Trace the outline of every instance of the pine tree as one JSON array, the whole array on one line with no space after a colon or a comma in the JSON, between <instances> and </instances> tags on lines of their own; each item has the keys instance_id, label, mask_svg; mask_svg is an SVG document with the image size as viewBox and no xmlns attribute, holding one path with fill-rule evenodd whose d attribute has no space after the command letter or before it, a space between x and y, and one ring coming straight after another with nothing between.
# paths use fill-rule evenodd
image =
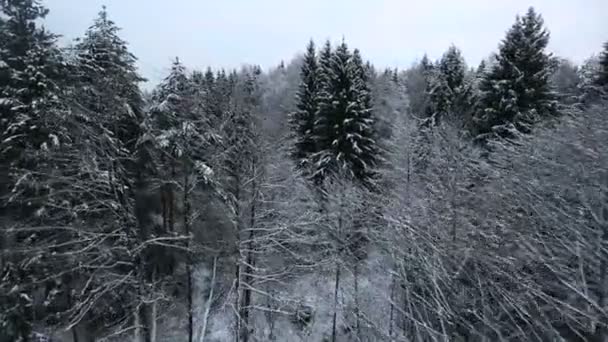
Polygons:
<instances>
[{"instance_id":1,"label":"pine tree","mask_svg":"<svg viewBox=\"0 0 608 342\"><path fill-rule=\"evenodd\" d=\"M466 64L459 49L452 45L444 54L434 70L427 72L429 88L428 92L429 102L427 109L427 116L429 119L427 123L438 124L442 118L451 119L456 124L463 127L468 120L471 97L471 85L466 76Z\"/></svg>"},{"instance_id":2,"label":"pine tree","mask_svg":"<svg viewBox=\"0 0 608 342\"><path fill-rule=\"evenodd\" d=\"M149 300L156 288L150 285L152 281L153 268L148 259L150 248L146 243L152 236L153 225L146 222L148 212L142 203L153 172L150 141L145 141L143 98L138 85L143 79L138 73L136 65L137 58L129 51L127 42L119 36L120 28L109 18L105 6L74 48L74 118L79 121L86 131L94 132L98 136L84 139L82 149L91 157L83 163L89 166L84 176L89 177L95 173L108 176L100 179L96 187L101 193L97 195L101 202L108 205L102 212L110 218L109 224L94 226L97 233L106 234L112 230L121 235L107 247L114 251L108 257L112 263L129 264L130 268L109 267L112 277L129 277L132 284L118 287L117 294L105 298L104 305L113 307L121 303L124 315L137 318L142 325L135 330L143 333L147 340L151 338L153 322L152 313L155 300ZM94 319L104 314L104 307L94 307L88 311L78 313ZM91 288L103 288L108 285L96 277ZM80 310L89 310L83 305ZM139 245L147 247L135 249ZM121 209L112 211L113 207Z\"/></svg>"},{"instance_id":3,"label":"pine tree","mask_svg":"<svg viewBox=\"0 0 608 342\"><path fill-rule=\"evenodd\" d=\"M428 72L435 68L434 67L433 62L429 59L427 54L425 53L422 58L420 62L420 67L423 72Z\"/></svg>"},{"instance_id":4,"label":"pine tree","mask_svg":"<svg viewBox=\"0 0 608 342\"><path fill-rule=\"evenodd\" d=\"M308 44L300 74L300 85L297 95L297 111L293 113L290 119L295 138L295 143L292 152L292 157L297 163L299 168L306 172L310 164L310 156L316 152L316 146L314 138L314 125L319 107L319 76L318 65L314 42L311 40Z\"/></svg>"},{"instance_id":5,"label":"pine tree","mask_svg":"<svg viewBox=\"0 0 608 342\"><path fill-rule=\"evenodd\" d=\"M357 112L350 123L345 123L345 129L347 136L352 133L352 137L348 138L353 152L353 158L352 167L355 178L363 182L367 182L374 178L375 170L380 159L380 152L377 145L376 123L373 113L373 106L370 85L369 87L371 69L367 63L364 67L362 58L358 49L354 49L349 69L351 73L351 77L353 81L352 90L356 103Z\"/></svg>"},{"instance_id":6,"label":"pine tree","mask_svg":"<svg viewBox=\"0 0 608 342\"><path fill-rule=\"evenodd\" d=\"M438 69L435 69L427 73L426 80L427 84L426 93L428 97L428 103L425 109L425 119L422 124L425 127L431 127L439 124L440 120L449 114L451 110L453 98L452 97L452 92L448 85L445 75Z\"/></svg>"},{"instance_id":7,"label":"pine tree","mask_svg":"<svg viewBox=\"0 0 608 342\"><path fill-rule=\"evenodd\" d=\"M176 58L172 65L170 73L162 82L155 91L153 98L154 105L151 110L151 118L154 127L158 130L161 135L157 138L161 146L167 146L171 153L169 154L174 154L178 151L172 152L177 148L170 131L180 125L180 120L182 120L186 113L192 110L192 96L194 92L193 86L190 82L187 75L185 66Z\"/></svg>"},{"instance_id":8,"label":"pine tree","mask_svg":"<svg viewBox=\"0 0 608 342\"><path fill-rule=\"evenodd\" d=\"M38 191L30 186L33 182L16 182L25 175L21 170L27 169L33 170L40 161L36 158L59 140L61 128L55 125L63 105L58 102L61 84L66 78L61 55L56 45L57 37L37 25L37 21L44 18L49 11L36 0L8 0L0 3L0 16L4 16L0 32L0 60L3 66L0 75L0 161L2 171L0 193L2 197L9 191L13 192L13 200L21 194L29 197ZM23 205L24 214L39 209L35 206ZM17 185L25 185L20 189L14 188Z\"/></svg>"},{"instance_id":9,"label":"pine tree","mask_svg":"<svg viewBox=\"0 0 608 342\"><path fill-rule=\"evenodd\" d=\"M321 54L320 62L322 77L319 111L315 125L315 135L318 146L318 151L315 155L315 178L323 179L332 174L346 174L356 180L366 183L370 181L378 158L374 138L374 125L369 90L363 64L359 56L355 57L350 52L347 46L343 41L332 54L328 43Z\"/></svg>"},{"instance_id":10,"label":"pine tree","mask_svg":"<svg viewBox=\"0 0 608 342\"><path fill-rule=\"evenodd\" d=\"M61 123L66 111L63 101L61 87L67 78L59 50L56 46L56 36L40 27L40 22L49 11L36 0L0 0L0 214L4 219L17 220L17 226L32 224L40 225L57 223L45 219L45 211L49 210L48 199L52 191L52 184L44 173L55 168L51 156L51 150L58 148L65 139L66 132ZM38 249L51 241L62 242L65 235L53 230L41 233L26 232L20 233L10 233L3 230L10 225L3 223L0 235L0 340L26 340L35 320L34 311L38 311L38 318L46 318L47 310L41 310L41 301L34 298L34 292L45 296L58 288L57 284L49 284L41 293L39 284L46 279L53 279L60 264ZM14 252L6 255L4 249L10 245ZM56 304L50 296L47 303Z\"/></svg>"},{"instance_id":11,"label":"pine tree","mask_svg":"<svg viewBox=\"0 0 608 342\"><path fill-rule=\"evenodd\" d=\"M138 84L145 80L138 73L136 65L137 58L128 50L128 44L118 35L120 28L109 18L105 7L103 7L93 24L86 32L84 38L78 42L75 48L77 59L77 74L83 85L82 103L92 112L97 113L98 119L106 123L117 136L122 144L131 153L135 153L135 146L142 133L140 125L143 120L143 98Z\"/></svg>"},{"instance_id":12,"label":"pine tree","mask_svg":"<svg viewBox=\"0 0 608 342\"><path fill-rule=\"evenodd\" d=\"M184 247L186 263L186 297L188 305L188 335L191 342L194 335L193 282L193 268L195 256L191 252L193 242L191 238L195 226L193 225L195 196L201 187L212 183L212 168L207 165L209 146L217 140L210 126L211 119L207 115L207 110L201 93L207 92L199 87L204 80L201 74L194 73L189 78L185 66L176 58L169 74L158 87L155 93L149 116L150 125L156 148L156 172L158 185L153 188L160 188L162 228L157 230L155 236L175 237L177 233L183 234L186 242ZM173 275L178 257L177 249L155 246L147 249L146 260L158 270L151 276L163 276L162 272L169 276ZM157 280L151 278L150 284L154 284ZM179 212L181 219L177 220Z\"/></svg>"},{"instance_id":13,"label":"pine tree","mask_svg":"<svg viewBox=\"0 0 608 342\"><path fill-rule=\"evenodd\" d=\"M604 45L604 50L600 56L599 67L599 71L597 77L597 85L603 88L603 90L608 92L608 41Z\"/></svg>"},{"instance_id":14,"label":"pine tree","mask_svg":"<svg viewBox=\"0 0 608 342\"><path fill-rule=\"evenodd\" d=\"M479 75L483 75L486 71L487 66L486 65L486 61L482 59L476 70L476 74Z\"/></svg>"},{"instance_id":15,"label":"pine tree","mask_svg":"<svg viewBox=\"0 0 608 342\"><path fill-rule=\"evenodd\" d=\"M489 134L495 132L503 136L512 136L516 131L529 132L533 123L541 118L555 115L555 104L548 80L551 73L551 55L545 52L549 39L549 34L545 28L542 17L531 7L524 17L517 17L516 21L509 31L499 48L499 53L495 56L496 60L491 70L487 72L480 85L481 92L475 119L476 133L481 137L485 137Z\"/></svg>"},{"instance_id":16,"label":"pine tree","mask_svg":"<svg viewBox=\"0 0 608 342\"><path fill-rule=\"evenodd\" d=\"M466 64L459 49L452 44L444 54L441 59L438 66L439 69L444 76L448 86L451 92L456 93L463 86L465 78Z\"/></svg>"}]
</instances>

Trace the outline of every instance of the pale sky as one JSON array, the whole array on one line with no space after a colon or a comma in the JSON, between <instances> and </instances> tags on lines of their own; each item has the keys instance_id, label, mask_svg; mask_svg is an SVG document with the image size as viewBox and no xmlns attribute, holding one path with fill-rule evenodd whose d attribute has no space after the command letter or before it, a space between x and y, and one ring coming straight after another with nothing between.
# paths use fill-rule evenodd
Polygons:
<instances>
[{"instance_id":1,"label":"pale sky","mask_svg":"<svg viewBox=\"0 0 608 342\"><path fill-rule=\"evenodd\" d=\"M349 46L359 48L364 56L380 67L408 67L426 52L432 59L439 58L452 42L461 49L469 65L477 65L481 59L493 52L518 13L523 14L531 4L542 14L551 33L550 51L579 63L600 50L603 42L608 41L608 0L390 0L309 0L303 1L273 0L44 0L45 5L51 10L46 24L53 32L64 35L63 43L82 35L104 4L108 7L110 18L123 28L122 37L130 43L131 50L139 59L140 72L154 84L163 77L176 55L190 67L237 67L245 63L258 64L265 68L277 65L282 60L288 61L298 53L303 51L309 39L313 38L319 46L327 37L336 42L344 36Z\"/></svg>"}]
</instances>

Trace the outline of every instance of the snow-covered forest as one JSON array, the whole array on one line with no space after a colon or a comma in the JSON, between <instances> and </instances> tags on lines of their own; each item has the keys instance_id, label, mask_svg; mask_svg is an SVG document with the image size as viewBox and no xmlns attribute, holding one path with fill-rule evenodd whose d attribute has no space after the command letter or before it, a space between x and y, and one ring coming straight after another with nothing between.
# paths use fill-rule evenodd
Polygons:
<instances>
[{"instance_id":1,"label":"snow-covered forest","mask_svg":"<svg viewBox=\"0 0 608 342\"><path fill-rule=\"evenodd\" d=\"M346 39L334 42L302 42L302 54L269 70L251 64L235 70L189 69L177 56L165 79L151 91L143 91L136 58L104 7L81 37L68 46L58 44L58 36L43 27L47 10L41 0L0 0L0 341L118 342L309 341L608 341L608 42L580 66L547 51L550 36L540 13L525 7L481 65L467 65L458 46L448 46L440 59L423 58L406 70L379 69Z\"/></svg>"}]
</instances>

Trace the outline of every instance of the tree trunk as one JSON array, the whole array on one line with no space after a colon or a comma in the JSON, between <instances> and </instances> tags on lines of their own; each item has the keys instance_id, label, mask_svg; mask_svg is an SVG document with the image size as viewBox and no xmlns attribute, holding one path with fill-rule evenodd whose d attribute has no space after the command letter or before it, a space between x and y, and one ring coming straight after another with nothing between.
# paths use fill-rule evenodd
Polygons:
<instances>
[{"instance_id":1,"label":"tree trunk","mask_svg":"<svg viewBox=\"0 0 608 342\"><path fill-rule=\"evenodd\" d=\"M608 247L608 227L604 227L602 238L600 244L600 259L601 257L599 273L599 285L598 306L605 312L608 310L608 252L605 251ZM599 312L601 325L597 329L596 333L598 342L608 342L608 327L606 327L608 320L605 313ZM608 218L608 213L606 214L606 218ZM608 207L605 211L608 211Z\"/></svg>"},{"instance_id":2,"label":"tree trunk","mask_svg":"<svg viewBox=\"0 0 608 342\"><path fill-rule=\"evenodd\" d=\"M359 277L359 273L358 260L356 260L354 266L354 294L355 308L354 307L355 314L356 324L356 328L357 340L361 340L360 316L359 295L359 283L358 279Z\"/></svg>"},{"instance_id":3,"label":"tree trunk","mask_svg":"<svg viewBox=\"0 0 608 342\"><path fill-rule=\"evenodd\" d=\"M146 303L146 299L147 295L146 292L145 269L143 265L143 261L139 261L140 265L139 286L139 294L141 302L137 313L139 317L137 317L140 327L140 341L151 342L151 338L150 323L151 322L149 310L150 310L150 304Z\"/></svg>"},{"instance_id":4,"label":"tree trunk","mask_svg":"<svg viewBox=\"0 0 608 342\"><path fill-rule=\"evenodd\" d=\"M237 256L235 273L235 341L240 342L241 336L241 266L242 262L241 243L241 236L240 199L240 181L239 177L236 177L235 182L236 186L234 195L235 205L234 214L235 212L235 228Z\"/></svg>"},{"instance_id":5,"label":"tree trunk","mask_svg":"<svg viewBox=\"0 0 608 342\"><path fill-rule=\"evenodd\" d=\"M340 280L340 267L338 262L336 265L335 279L334 300L333 314L332 323L332 342L336 342L337 317L338 301L339 286Z\"/></svg>"},{"instance_id":6,"label":"tree trunk","mask_svg":"<svg viewBox=\"0 0 608 342\"><path fill-rule=\"evenodd\" d=\"M214 289L215 285L216 277L217 262L217 258L218 257L214 258L212 278L210 286L210 290L206 305L205 311L204 312L202 325L200 335L200 342L204 342L205 339L209 315L213 298Z\"/></svg>"},{"instance_id":7,"label":"tree trunk","mask_svg":"<svg viewBox=\"0 0 608 342\"><path fill-rule=\"evenodd\" d=\"M342 241L343 210L344 200L344 187L342 186L340 190L340 201L338 219L337 235L340 239L338 249L338 254L336 257L335 288L334 291L334 303L332 325L332 342L335 342L337 337L337 320L338 298L340 278L340 252L344 247L344 241Z\"/></svg>"},{"instance_id":8,"label":"tree trunk","mask_svg":"<svg viewBox=\"0 0 608 342\"><path fill-rule=\"evenodd\" d=\"M244 282L245 286L243 289L243 294L242 315L241 313L243 328L243 342L249 342L250 326L250 310L252 299L252 292L250 287L253 285L253 268L255 264L254 256L253 252L255 247L254 242L255 235L254 232L255 219L256 203L256 190L257 192L255 177L255 165L253 169L252 191L251 196L252 196L252 200L250 208L250 214L249 231L247 243L247 254L244 267Z\"/></svg>"},{"instance_id":9,"label":"tree trunk","mask_svg":"<svg viewBox=\"0 0 608 342\"><path fill-rule=\"evenodd\" d=\"M186 243L187 263L187 294L188 316L188 342L194 342L194 323L193 292L193 266L191 246L191 242L192 238L191 233L191 224L190 220L191 212L191 205L189 196L190 188L187 171L184 174L184 190L183 197L184 213L183 218L184 226L184 230L188 238Z\"/></svg>"},{"instance_id":10,"label":"tree trunk","mask_svg":"<svg viewBox=\"0 0 608 342\"><path fill-rule=\"evenodd\" d=\"M193 269L190 260L187 269L187 294L188 316L188 341L193 342L194 336L194 330L193 309L194 311L193 304L193 279L192 275Z\"/></svg>"},{"instance_id":11,"label":"tree trunk","mask_svg":"<svg viewBox=\"0 0 608 342\"><path fill-rule=\"evenodd\" d=\"M394 303L395 297L394 299L395 289L395 278L394 274L391 274L390 296L390 303L389 324L389 337L391 337L392 339L393 334L394 314Z\"/></svg>"},{"instance_id":12,"label":"tree trunk","mask_svg":"<svg viewBox=\"0 0 608 342\"><path fill-rule=\"evenodd\" d=\"M238 342L240 341L241 329L240 304L241 302L240 291L241 274L240 267L241 259L240 252L236 263L235 296L235 341Z\"/></svg>"},{"instance_id":13,"label":"tree trunk","mask_svg":"<svg viewBox=\"0 0 608 342\"><path fill-rule=\"evenodd\" d=\"M157 338L157 325L156 321L157 313L157 302L155 301L151 303L150 314L150 342L156 342Z\"/></svg>"},{"instance_id":14,"label":"tree trunk","mask_svg":"<svg viewBox=\"0 0 608 342\"><path fill-rule=\"evenodd\" d=\"M136 311L132 314L134 314L134 327L135 325L133 340L135 342L142 342L142 339L141 322L140 323L141 318L140 313Z\"/></svg>"},{"instance_id":15,"label":"tree trunk","mask_svg":"<svg viewBox=\"0 0 608 342\"><path fill-rule=\"evenodd\" d=\"M175 231L174 227L175 223L175 192L172 184L168 184L168 206L169 204L168 213L168 224L169 228L168 228L171 232ZM175 164L172 160L171 167L171 180L174 180L176 176Z\"/></svg>"}]
</instances>

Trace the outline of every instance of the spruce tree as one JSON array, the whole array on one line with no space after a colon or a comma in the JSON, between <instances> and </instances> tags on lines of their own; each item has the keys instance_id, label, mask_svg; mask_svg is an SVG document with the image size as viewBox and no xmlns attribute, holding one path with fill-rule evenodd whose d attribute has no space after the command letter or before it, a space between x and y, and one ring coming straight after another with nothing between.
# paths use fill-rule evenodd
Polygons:
<instances>
[{"instance_id":1,"label":"spruce tree","mask_svg":"<svg viewBox=\"0 0 608 342\"><path fill-rule=\"evenodd\" d=\"M293 113L290 119L295 139L295 143L292 152L292 157L297 163L299 168L306 171L310 164L310 156L316 152L316 146L314 138L314 125L319 107L319 76L318 65L314 42L311 40L308 44L300 74L300 84L297 95L297 111Z\"/></svg>"},{"instance_id":2,"label":"spruce tree","mask_svg":"<svg viewBox=\"0 0 608 342\"><path fill-rule=\"evenodd\" d=\"M0 16L4 16L0 29L0 115L0 162L1 166L0 185L0 197L4 197L10 191L14 200L20 195L33 196L37 190L31 186L34 182L16 182L24 176L23 171L35 169L45 150L56 144L61 134L62 128L56 126L57 116L62 109L62 105L59 101L60 96L60 85L67 79L60 52L56 45L57 36L40 27L37 23L49 13L37 0L7 0L0 3ZM39 208L27 204L19 207L25 210L24 215ZM14 187L21 184L20 190Z\"/></svg>"},{"instance_id":3,"label":"spruce tree","mask_svg":"<svg viewBox=\"0 0 608 342\"><path fill-rule=\"evenodd\" d=\"M483 75L486 71L487 66L486 65L486 61L482 59L476 70L476 74L479 76Z\"/></svg>"},{"instance_id":4,"label":"spruce tree","mask_svg":"<svg viewBox=\"0 0 608 342\"><path fill-rule=\"evenodd\" d=\"M376 122L373 113L373 106L370 85L370 74L373 70L368 63L364 65L359 49L354 49L350 69L353 86L352 92L356 102L356 111L350 123L345 122L347 137L349 133L353 135L349 139L353 151L352 164L352 171L356 179L365 182L371 181L375 174L375 169L380 159L380 153L377 144L378 137L376 133Z\"/></svg>"},{"instance_id":5,"label":"spruce tree","mask_svg":"<svg viewBox=\"0 0 608 342\"><path fill-rule=\"evenodd\" d=\"M40 27L40 22L49 11L37 0L0 0L0 213L4 223L0 229L0 340L27 340L33 324L39 319L45 319L48 311L42 307L40 297L57 290L60 285L51 281L41 290L40 285L47 279L54 279L61 265L61 258L52 258L49 254L52 250L39 248L52 242L63 243L65 235L51 229L45 232L10 232L5 230L8 226L35 225L54 225L55 221L47 220L45 213L49 210L48 199L52 191L53 182L49 182L46 172L56 167L51 158L51 150L57 149L65 139L66 132L61 122L66 113L61 88L67 77L60 52L56 45L57 36ZM49 296L47 304L54 305L54 299ZM4 248L14 249L11 253L5 253Z\"/></svg>"},{"instance_id":6,"label":"spruce tree","mask_svg":"<svg viewBox=\"0 0 608 342\"><path fill-rule=\"evenodd\" d=\"M315 176L322 179L333 174L345 174L368 185L378 158L374 138L374 125L369 90L363 64L359 56L352 56L345 42L341 43L332 54L327 44L321 54L322 89L320 99L319 112L315 125L315 134L318 150L315 156Z\"/></svg>"},{"instance_id":7,"label":"spruce tree","mask_svg":"<svg viewBox=\"0 0 608 342\"><path fill-rule=\"evenodd\" d=\"M434 67L433 62L429 59L427 54L425 53L422 58L420 62L420 67L423 72L427 72L431 71Z\"/></svg>"},{"instance_id":8,"label":"spruce tree","mask_svg":"<svg viewBox=\"0 0 608 342\"><path fill-rule=\"evenodd\" d=\"M545 51L549 40L549 33L544 27L543 18L531 7L524 17L517 17L514 24L507 33L499 48L499 52L495 57L495 62L480 84L480 96L475 116L475 133L483 138L492 133L497 133L502 136L512 136L516 131L529 132L533 123L541 118L555 115L555 106L554 97L550 89L549 78L551 71L551 55Z\"/></svg>"},{"instance_id":9,"label":"spruce tree","mask_svg":"<svg viewBox=\"0 0 608 342\"><path fill-rule=\"evenodd\" d=\"M421 123L425 127L431 127L439 124L440 120L450 113L452 102L452 93L445 76L439 69L434 69L427 73L426 80L427 84L426 89L426 94L428 98L428 102L425 108L425 120Z\"/></svg>"},{"instance_id":10,"label":"spruce tree","mask_svg":"<svg viewBox=\"0 0 608 342\"><path fill-rule=\"evenodd\" d=\"M604 89L602 90L608 93L608 41L604 45L604 49L600 56L599 65L599 71L596 80L597 85Z\"/></svg>"},{"instance_id":11,"label":"spruce tree","mask_svg":"<svg viewBox=\"0 0 608 342\"><path fill-rule=\"evenodd\" d=\"M456 46L452 45L448 49L444 54L441 59L438 66L439 69L443 75L451 92L456 93L463 86L465 78L466 65L463 57L460 51Z\"/></svg>"},{"instance_id":12,"label":"spruce tree","mask_svg":"<svg viewBox=\"0 0 608 342\"><path fill-rule=\"evenodd\" d=\"M332 72L331 65L333 54L332 45L327 39L319 53L318 70L318 109L315 118L313 130L314 143L316 144L315 152L311 157L313 164L312 177L316 185L322 184L327 174L330 161L329 155L326 154L324 149L327 145L327 137L332 135L332 130L326 119L332 117L331 108L329 105L332 101L331 84L331 76Z\"/></svg>"},{"instance_id":13,"label":"spruce tree","mask_svg":"<svg viewBox=\"0 0 608 342\"><path fill-rule=\"evenodd\" d=\"M137 71L136 58L129 50L128 43L119 36L120 28L109 19L105 6L74 48L74 71L75 83L73 97L78 103L74 104L74 118L82 122L86 130L99 133L81 141L93 162L87 161L87 177L94 173L105 175L96 186L102 194L95 194L104 202L121 209L112 211L104 207L102 212L109 218L111 223L95 227L97 233L104 234L114 231L121 236L107 247L115 251L128 251L128 253L114 252L108 256L109 262L129 264L129 268L109 267L112 277L131 277L132 285L118 287L115 294L104 299L104 307L94 307L86 314L92 319L100 318L104 311L121 303L124 315L138 314L144 335L149 336L152 324L150 311L154 301L149 298L155 288L150 285L153 268L148 261L149 246L144 243L151 238L153 225L148 223L148 212L142 202L153 172L150 141L145 141L146 135L143 107L143 98L138 84L144 80ZM95 278L91 287L102 288L106 285L102 279ZM135 250L138 244L146 247Z\"/></svg>"},{"instance_id":14,"label":"spruce tree","mask_svg":"<svg viewBox=\"0 0 608 342\"><path fill-rule=\"evenodd\" d=\"M135 153L135 146L142 133L140 125L143 120L143 98L138 84L145 80L139 74L136 66L137 58L128 49L128 44L119 35L120 28L108 17L107 9L103 6L92 26L88 28L83 39L79 40L75 48L77 59L77 75L82 85L83 92L80 96L82 104L98 116L96 119L106 123L108 128L114 132L124 146L131 154Z\"/></svg>"},{"instance_id":15,"label":"spruce tree","mask_svg":"<svg viewBox=\"0 0 608 342\"><path fill-rule=\"evenodd\" d=\"M466 64L459 49L452 45L444 54L433 71L427 72L429 88L428 89L429 103L427 110L428 123L438 124L440 120L448 116L456 125L463 126L467 120L471 99L471 85L466 76Z\"/></svg>"}]
</instances>

